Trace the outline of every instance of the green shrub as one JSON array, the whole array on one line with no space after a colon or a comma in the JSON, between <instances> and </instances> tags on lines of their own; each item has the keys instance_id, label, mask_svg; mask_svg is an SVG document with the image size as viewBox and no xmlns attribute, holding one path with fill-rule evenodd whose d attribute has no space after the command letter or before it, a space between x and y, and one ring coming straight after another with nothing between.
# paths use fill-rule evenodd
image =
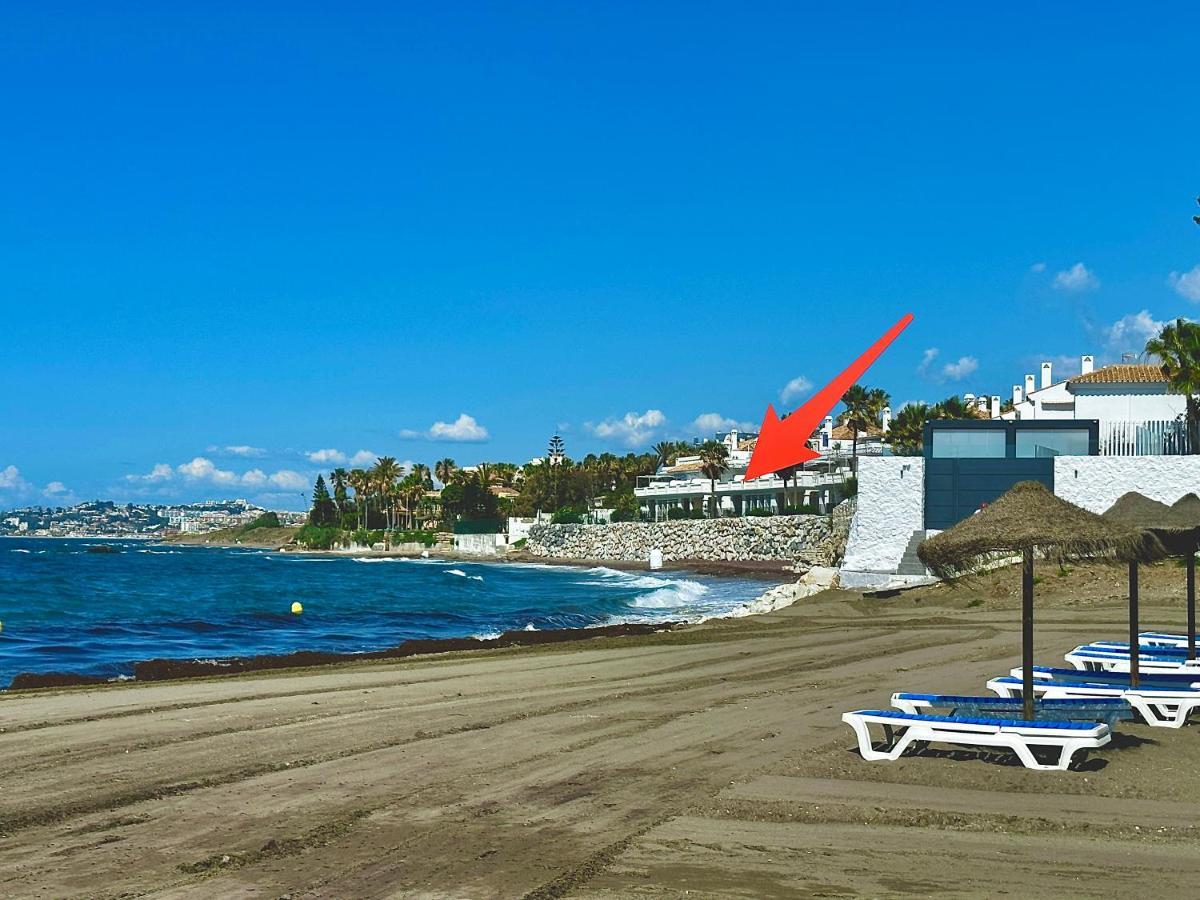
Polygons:
<instances>
[{"instance_id":1,"label":"green shrub","mask_svg":"<svg viewBox=\"0 0 1200 900\"><path fill-rule=\"evenodd\" d=\"M559 509L552 515L551 524L582 524L584 520L584 512L576 507L565 506Z\"/></svg>"},{"instance_id":2,"label":"green shrub","mask_svg":"<svg viewBox=\"0 0 1200 900\"><path fill-rule=\"evenodd\" d=\"M775 514L768 508L752 508L746 512L746 516L751 517L770 517Z\"/></svg>"},{"instance_id":3,"label":"green shrub","mask_svg":"<svg viewBox=\"0 0 1200 900\"><path fill-rule=\"evenodd\" d=\"M420 543L427 547L433 546L436 542L436 532L418 529L391 532L391 542L393 545L403 543Z\"/></svg>"},{"instance_id":4,"label":"green shrub","mask_svg":"<svg viewBox=\"0 0 1200 900\"><path fill-rule=\"evenodd\" d=\"M527 543L527 538L522 538L509 545L514 549L519 550L524 549Z\"/></svg>"},{"instance_id":5,"label":"green shrub","mask_svg":"<svg viewBox=\"0 0 1200 900\"><path fill-rule=\"evenodd\" d=\"M341 541L343 534L340 529L332 526L319 526L309 523L301 527L297 533L295 539L298 544L308 549L321 550L328 550Z\"/></svg>"},{"instance_id":6,"label":"green shrub","mask_svg":"<svg viewBox=\"0 0 1200 900\"><path fill-rule=\"evenodd\" d=\"M498 519L479 519L469 520L465 519L454 523L453 530L455 534L492 534L501 532L504 524Z\"/></svg>"},{"instance_id":7,"label":"green shrub","mask_svg":"<svg viewBox=\"0 0 1200 900\"><path fill-rule=\"evenodd\" d=\"M843 497L848 499L857 495L858 491L858 480L856 475L845 479L842 487Z\"/></svg>"},{"instance_id":8,"label":"green shrub","mask_svg":"<svg viewBox=\"0 0 1200 900\"><path fill-rule=\"evenodd\" d=\"M668 510L667 519L670 521L680 520L688 518L688 513L681 507L673 507Z\"/></svg>"},{"instance_id":9,"label":"green shrub","mask_svg":"<svg viewBox=\"0 0 1200 900\"><path fill-rule=\"evenodd\" d=\"M276 512L269 511L260 515L241 529L241 533L244 534L259 528L278 528L282 526Z\"/></svg>"}]
</instances>

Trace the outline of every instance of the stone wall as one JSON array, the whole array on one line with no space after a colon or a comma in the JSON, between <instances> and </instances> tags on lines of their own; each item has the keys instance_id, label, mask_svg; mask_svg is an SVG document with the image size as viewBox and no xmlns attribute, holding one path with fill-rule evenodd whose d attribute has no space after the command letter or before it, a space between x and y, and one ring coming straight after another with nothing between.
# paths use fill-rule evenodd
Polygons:
<instances>
[{"instance_id":1,"label":"stone wall","mask_svg":"<svg viewBox=\"0 0 1200 900\"><path fill-rule=\"evenodd\" d=\"M616 523L609 525L536 525L531 528L525 550L532 555L567 559L647 561L651 550L657 548L662 552L664 561L692 560L711 561L751 560L792 562L807 566L832 564L838 541L831 532L829 516L796 516L730 518L715 520L686 520L652 523Z\"/></svg>"}]
</instances>

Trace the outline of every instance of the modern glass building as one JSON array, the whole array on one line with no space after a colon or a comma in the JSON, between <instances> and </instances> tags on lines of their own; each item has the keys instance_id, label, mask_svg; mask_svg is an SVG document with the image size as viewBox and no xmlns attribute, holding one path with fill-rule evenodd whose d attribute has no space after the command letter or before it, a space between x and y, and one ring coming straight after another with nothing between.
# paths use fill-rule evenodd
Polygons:
<instances>
[{"instance_id":1,"label":"modern glass building","mask_svg":"<svg viewBox=\"0 0 1200 900\"><path fill-rule=\"evenodd\" d=\"M924 434L925 482L924 524L926 529L945 529L964 519L1003 494L1017 482L1029 480L1039 481L1054 491L1054 458L1060 456L1095 456L1099 448L1099 420L993 420L937 420L926 423Z\"/></svg>"}]
</instances>

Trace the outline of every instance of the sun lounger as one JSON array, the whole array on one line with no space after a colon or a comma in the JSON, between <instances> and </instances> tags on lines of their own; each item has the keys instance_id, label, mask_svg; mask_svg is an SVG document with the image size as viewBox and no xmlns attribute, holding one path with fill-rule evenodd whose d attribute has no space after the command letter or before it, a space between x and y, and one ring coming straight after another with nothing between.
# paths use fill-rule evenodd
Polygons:
<instances>
[{"instance_id":1,"label":"sun lounger","mask_svg":"<svg viewBox=\"0 0 1200 900\"><path fill-rule=\"evenodd\" d=\"M1061 680L1076 682L1115 684L1125 687L1129 687L1130 676L1128 672L1119 672L1104 670L1088 671L1084 672L1073 668L1061 668L1041 666L1033 666L1032 673L1035 680ZM1147 674L1143 673L1140 682L1161 687L1190 688L1200 689L1200 673L1167 672L1169 673L1156 672ZM1012 676L1020 678L1023 670L1019 667L1015 667L1009 671Z\"/></svg>"},{"instance_id":2,"label":"sun lounger","mask_svg":"<svg viewBox=\"0 0 1200 900\"><path fill-rule=\"evenodd\" d=\"M1156 632L1141 632L1139 636L1139 643L1145 645L1159 645L1178 648L1186 651L1188 644L1188 636L1183 634ZM1196 646L1200 648L1200 636L1196 641Z\"/></svg>"},{"instance_id":3,"label":"sun lounger","mask_svg":"<svg viewBox=\"0 0 1200 900\"><path fill-rule=\"evenodd\" d=\"M1081 754L1081 761L1087 752L1108 744L1111 736L1108 725L1096 723L1032 721L1002 718L985 718L913 714L892 710L862 710L843 714L842 719L855 730L862 758L873 761L896 760L915 742L977 747L1000 747L1012 750L1026 767L1039 770L1066 770L1076 754ZM873 724L883 730L883 740L880 748L876 749L869 728ZM1040 762L1034 750L1041 751L1051 762Z\"/></svg>"},{"instance_id":4,"label":"sun lounger","mask_svg":"<svg viewBox=\"0 0 1200 900\"><path fill-rule=\"evenodd\" d=\"M1187 651L1185 646L1179 647L1163 644L1139 642L1139 654L1148 654L1158 657L1177 659L1186 659ZM1130 646L1128 642L1106 641L1098 641L1083 645L1075 649L1082 649L1113 653L1128 654Z\"/></svg>"},{"instance_id":5,"label":"sun lounger","mask_svg":"<svg viewBox=\"0 0 1200 900\"><path fill-rule=\"evenodd\" d=\"M1114 681L1089 681L1092 675L1104 673L1077 673L1081 680L1037 679L1034 683L1034 693L1041 702L1056 699L1121 699L1137 712L1147 724L1156 727L1179 728L1186 724L1190 715L1200 708L1200 688L1179 684L1141 683L1137 689L1130 687L1127 679L1124 684ZM1022 696L1023 682L1018 674L995 678L987 682L987 688L1002 697L1017 699Z\"/></svg>"},{"instance_id":6,"label":"sun lounger","mask_svg":"<svg viewBox=\"0 0 1200 900\"><path fill-rule=\"evenodd\" d=\"M892 695L892 706L904 712L914 714L929 712L940 715L961 716L1019 716L1022 711L1022 702L1019 695L1014 698L998 696L968 696L899 692ZM1114 729L1117 721L1133 719L1133 713L1129 705L1120 697L1101 698L1037 699L1036 715L1038 720L1100 722Z\"/></svg>"},{"instance_id":7,"label":"sun lounger","mask_svg":"<svg viewBox=\"0 0 1200 900\"><path fill-rule=\"evenodd\" d=\"M1126 673L1130 671L1130 655L1127 648L1123 650L1113 649L1093 649L1086 645L1076 648L1064 655L1064 659L1079 671L1109 671ZM1200 661L1188 659L1184 656L1163 655L1146 652L1139 652L1139 671L1149 673L1172 673L1187 674L1187 670L1193 670L1200 679Z\"/></svg>"}]
</instances>

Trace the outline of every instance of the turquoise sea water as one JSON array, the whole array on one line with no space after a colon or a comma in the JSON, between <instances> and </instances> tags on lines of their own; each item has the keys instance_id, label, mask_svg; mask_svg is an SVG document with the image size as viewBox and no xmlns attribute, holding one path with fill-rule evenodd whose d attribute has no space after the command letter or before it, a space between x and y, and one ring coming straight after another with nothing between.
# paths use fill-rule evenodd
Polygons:
<instances>
[{"instance_id":1,"label":"turquoise sea water","mask_svg":"<svg viewBox=\"0 0 1200 900\"><path fill-rule=\"evenodd\" d=\"M355 652L383 649L410 638L493 636L504 630L579 627L625 622L652 622L726 615L761 593L769 584L758 580L707 577L682 573L638 574L611 570L433 560L371 560L277 553L258 550L148 545L143 542L114 542L115 554L89 552L89 540L2 539L0 545L0 688L19 672L65 672L113 677L130 674L135 661L158 657L193 659L309 650ZM303 603L303 616L288 613L293 600Z\"/></svg>"}]
</instances>

